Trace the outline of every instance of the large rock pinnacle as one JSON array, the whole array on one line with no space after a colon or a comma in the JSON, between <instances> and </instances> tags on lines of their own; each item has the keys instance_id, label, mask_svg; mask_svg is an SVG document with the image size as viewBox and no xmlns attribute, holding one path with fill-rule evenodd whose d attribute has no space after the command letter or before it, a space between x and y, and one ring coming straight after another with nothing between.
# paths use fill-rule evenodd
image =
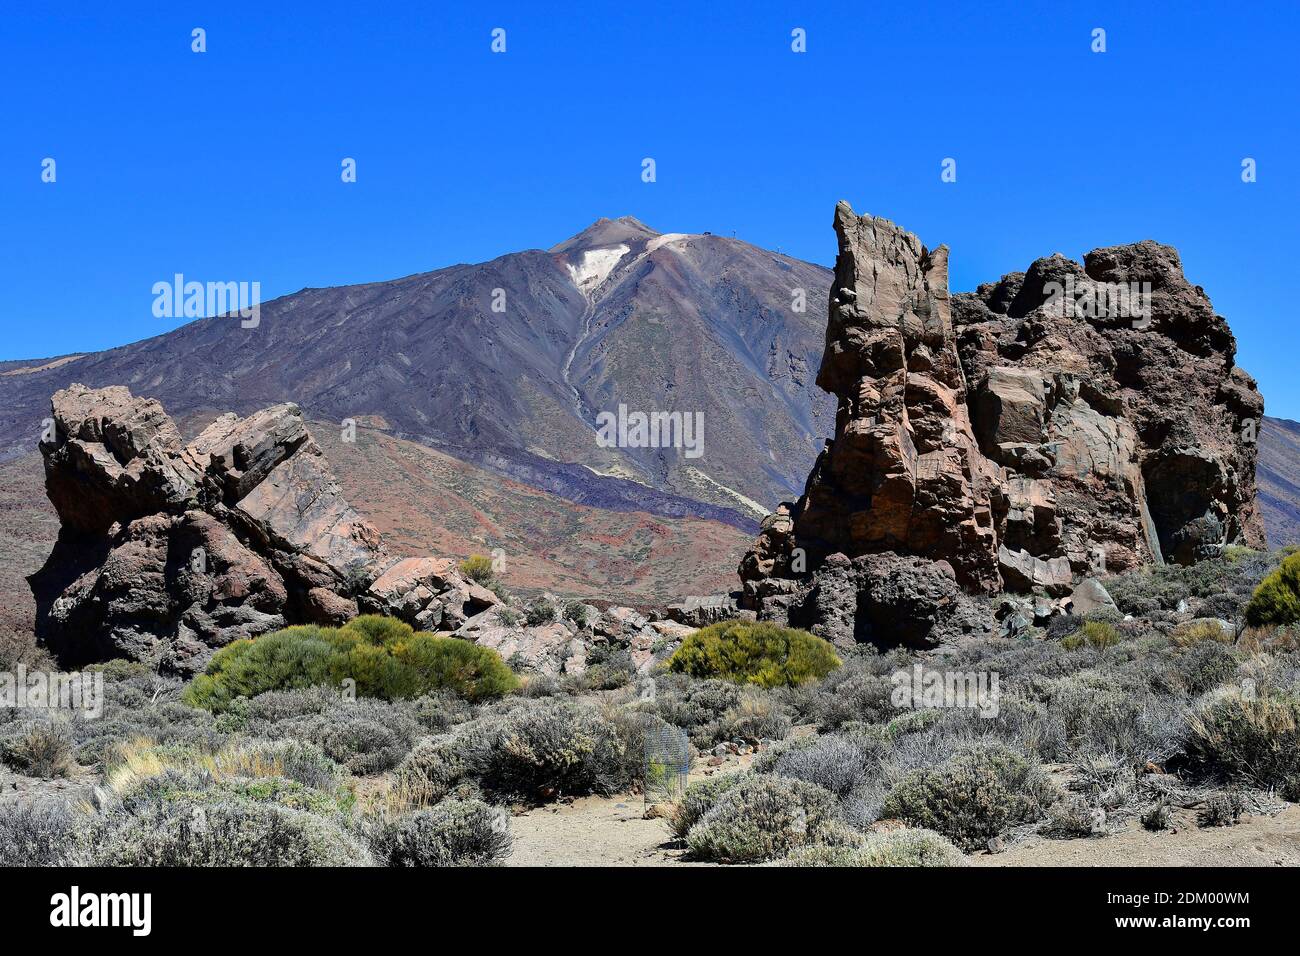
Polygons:
<instances>
[{"instance_id":1,"label":"large rock pinnacle","mask_svg":"<svg viewBox=\"0 0 1300 956\"><path fill-rule=\"evenodd\" d=\"M839 250L830 298L826 350L817 383L839 399L835 435L816 462L800 501L778 507L740 566L747 608L844 635L826 608L828 592L856 602L846 617L877 612L889 561L897 575L915 575L917 558L937 562L943 572L931 581L954 580L950 596L932 582L934 627L905 643L936 645L950 639L944 607L960 608L961 633L973 628L960 593L1010 591L1060 598L1084 578L1167 560L1188 563L1217 553L1226 544L1264 545L1253 492L1257 433L1264 405L1252 379L1235 365L1235 340L1203 291L1187 282L1176 250L1150 241L1092 251L1081 265L1056 254L972 293L949 296L946 247L929 249L888 220L858 215L843 201L834 210ZM882 633L867 620L850 628L857 635ZM822 571L834 555L834 584ZM889 554L866 565L856 559Z\"/></svg>"},{"instance_id":2,"label":"large rock pinnacle","mask_svg":"<svg viewBox=\"0 0 1300 956\"><path fill-rule=\"evenodd\" d=\"M963 586L990 591L998 586L997 548L991 492L998 479L997 470L980 453L966 408L967 387L956 348L949 302L946 247L928 251L917 238L884 219L856 216L845 202L834 213L839 250L831 296L826 352L816 384L839 397L835 437L817 461L795 520L800 544L815 564L828 554L896 551L949 561Z\"/></svg>"}]
</instances>

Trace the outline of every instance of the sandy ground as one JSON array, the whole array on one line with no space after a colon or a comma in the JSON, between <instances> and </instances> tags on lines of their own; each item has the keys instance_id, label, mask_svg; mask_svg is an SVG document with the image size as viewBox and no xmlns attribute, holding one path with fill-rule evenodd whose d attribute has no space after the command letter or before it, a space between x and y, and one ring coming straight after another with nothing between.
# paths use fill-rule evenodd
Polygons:
<instances>
[{"instance_id":1,"label":"sandy ground","mask_svg":"<svg viewBox=\"0 0 1300 956\"><path fill-rule=\"evenodd\" d=\"M644 807L640 794L613 798L587 797L568 803L535 809L513 818L514 849L507 861L507 866L662 866L677 863L684 850L676 843L663 819L643 819Z\"/></svg>"},{"instance_id":2,"label":"sandy ground","mask_svg":"<svg viewBox=\"0 0 1300 956\"><path fill-rule=\"evenodd\" d=\"M1300 866L1300 805L1291 804L1275 816L1243 817L1240 823L1231 827L1197 828L1193 811L1177 811L1174 817L1175 830L1156 833L1147 831L1134 821L1124 830L1104 837L1058 840L1033 837L998 854L977 854L968 859L973 866L1064 866L1079 867L1102 866L1161 867L1184 866Z\"/></svg>"},{"instance_id":3,"label":"sandy ground","mask_svg":"<svg viewBox=\"0 0 1300 956\"><path fill-rule=\"evenodd\" d=\"M515 848L505 865L523 867L560 866L641 866L696 865L683 860L684 846L675 841L665 819L645 819L647 806L641 794L611 797L587 797L534 809L515 815L511 822ZM750 766L753 757L728 757L723 765L716 767L695 767L688 778L689 783L716 774L735 773Z\"/></svg>"},{"instance_id":4,"label":"sandy ground","mask_svg":"<svg viewBox=\"0 0 1300 956\"><path fill-rule=\"evenodd\" d=\"M1061 840L1032 836L1000 853L970 854L968 861L971 866L1054 866L1059 867L1300 866L1300 805L1291 804L1277 815L1244 816L1238 826L1198 829L1193 810L1175 810L1172 831L1154 833L1144 830L1136 820L1104 837ZM513 817L514 849L507 866L689 866L663 819L644 819L645 805L640 794L611 797L589 797L527 811ZM692 781L710 773L733 773L748 765L752 758L730 758L724 766L691 773Z\"/></svg>"}]
</instances>

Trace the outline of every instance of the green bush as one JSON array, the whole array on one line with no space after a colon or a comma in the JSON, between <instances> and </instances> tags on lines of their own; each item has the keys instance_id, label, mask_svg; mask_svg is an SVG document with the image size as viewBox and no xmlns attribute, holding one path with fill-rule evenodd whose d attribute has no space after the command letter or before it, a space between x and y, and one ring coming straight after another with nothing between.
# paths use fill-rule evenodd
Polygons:
<instances>
[{"instance_id":1,"label":"green bush","mask_svg":"<svg viewBox=\"0 0 1300 956\"><path fill-rule=\"evenodd\" d=\"M1264 578L1254 592L1246 608L1247 623L1255 627L1270 625L1284 626L1300 621L1300 552L1285 558L1277 569Z\"/></svg>"},{"instance_id":2,"label":"green bush","mask_svg":"<svg viewBox=\"0 0 1300 956\"><path fill-rule=\"evenodd\" d=\"M366 643L377 646L389 646L411 638L415 632L410 625L398 619L382 615L370 614L356 616L340 630L340 634L344 635L350 640L353 634L359 635Z\"/></svg>"},{"instance_id":3,"label":"green bush","mask_svg":"<svg viewBox=\"0 0 1300 956\"><path fill-rule=\"evenodd\" d=\"M485 586L493 582L495 576L492 559L482 555L472 555L458 564L460 572L468 579Z\"/></svg>"},{"instance_id":4,"label":"green bush","mask_svg":"<svg viewBox=\"0 0 1300 956\"><path fill-rule=\"evenodd\" d=\"M982 849L991 838L1014 826L1040 819L1052 796L1048 782L1037 765L999 742L967 747L939 766L913 771L896 784L886 797L882 817L901 819L910 825L936 831L966 850Z\"/></svg>"},{"instance_id":5,"label":"green bush","mask_svg":"<svg viewBox=\"0 0 1300 956\"><path fill-rule=\"evenodd\" d=\"M873 834L860 847L812 845L799 848L779 863L783 866L850 867L950 867L968 865L965 856L954 844L940 834L925 829L905 828Z\"/></svg>"},{"instance_id":6,"label":"green bush","mask_svg":"<svg viewBox=\"0 0 1300 956\"><path fill-rule=\"evenodd\" d=\"M636 746L639 720L616 721L596 708L564 700L516 709L501 717L487 719L476 725L469 725L459 737L458 758L463 762L465 774L495 799L529 803L548 802L561 796L593 793L608 794L628 790L640 774L643 751Z\"/></svg>"},{"instance_id":7,"label":"green bush","mask_svg":"<svg viewBox=\"0 0 1300 956\"><path fill-rule=\"evenodd\" d=\"M1114 626L1106 621L1096 620L1086 620L1078 630L1062 639L1062 646L1068 650L1075 650L1085 645L1101 650L1105 650L1119 643L1120 637Z\"/></svg>"},{"instance_id":8,"label":"green bush","mask_svg":"<svg viewBox=\"0 0 1300 956\"><path fill-rule=\"evenodd\" d=\"M359 617L341 629L322 628L312 625L292 627L253 639L236 641L215 653L204 674L198 676L185 691L184 700L193 706L224 712L237 697L254 697L262 693L323 685L339 686L351 679L359 696L391 700L415 698L445 688L471 701L499 697L515 689L519 681L494 651L463 640L413 632L409 625L389 618L369 615Z\"/></svg>"},{"instance_id":9,"label":"green bush","mask_svg":"<svg viewBox=\"0 0 1300 956\"><path fill-rule=\"evenodd\" d=\"M580 627L584 627L589 623L588 618L589 613L588 606L582 601L573 600L568 602L565 606L563 612L565 618L575 623Z\"/></svg>"},{"instance_id":10,"label":"green bush","mask_svg":"<svg viewBox=\"0 0 1300 956\"><path fill-rule=\"evenodd\" d=\"M476 800L446 800L430 808L417 810L396 820L379 824L371 838L372 853L381 864L397 867L491 866L499 863L511 853L512 841L508 816L504 810Z\"/></svg>"},{"instance_id":11,"label":"green bush","mask_svg":"<svg viewBox=\"0 0 1300 956\"><path fill-rule=\"evenodd\" d=\"M728 863L756 863L780 857L805 844L843 842L847 834L838 818L837 802L833 794L821 787L804 781L771 775L752 775L732 785L687 833L687 847L692 858Z\"/></svg>"},{"instance_id":12,"label":"green bush","mask_svg":"<svg viewBox=\"0 0 1300 956\"><path fill-rule=\"evenodd\" d=\"M79 816L66 802L49 800L0 803L0 867L58 866L74 845L80 823Z\"/></svg>"},{"instance_id":13,"label":"green bush","mask_svg":"<svg viewBox=\"0 0 1300 956\"><path fill-rule=\"evenodd\" d=\"M276 804L239 799L195 800L180 797L164 802L149 803L132 813L114 812L87 843L78 864L93 866L189 867L222 867L245 866L271 867L368 865L372 862L368 851L336 820Z\"/></svg>"},{"instance_id":14,"label":"green bush","mask_svg":"<svg viewBox=\"0 0 1300 956\"><path fill-rule=\"evenodd\" d=\"M670 660L670 669L699 678L719 678L742 684L754 684L764 687L797 686L823 677L842 664L829 643L805 631L781 627L772 623L737 620L710 625L687 636Z\"/></svg>"},{"instance_id":15,"label":"green bush","mask_svg":"<svg viewBox=\"0 0 1300 956\"><path fill-rule=\"evenodd\" d=\"M518 687L518 680L494 650L465 640L420 634L396 649L394 655L416 678L417 690L402 697L416 697L445 688L451 688L467 699L477 700L501 697Z\"/></svg>"},{"instance_id":16,"label":"green bush","mask_svg":"<svg viewBox=\"0 0 1300 956\"><path fill-rule=\"evenodd\" d=\"M49 721L21 723L0 738L0 760L28 776L48 779L73 776L76 767L68 728Z\"/></svg>"},{"instance_id":17,"label":"green bush","mask_svg":"<svg viewBox=\"0 0 1300 956\"><path fill-rule=\"evenodd\" d=\"M677 839L684 839L691 828L718 802L722 795L750 776L747 772L727 774L717 774L689 784L682 796L675 805L668 821L671 830Z\"/></svg>"},{"instance_id":18,"label":"green bush","mask_svg":"<svg viewBox=\"0 0 1300 956\"><path fill-rule=\"evenodd\" d=\"M525 618L527 625L537 627L553 622L557 619L557 611L555 605L543 598L534 602L526 609Z\"/></svg>"},{"instance_id":19,"label":"green bush","mask_svg":"<svg viewBox=\"0 0 1300 956\"><path fill-rule=\"evenodd\" d=\"M1300 698L1290 694L1267 694L1252 698L1234 689L1211 699L1191 716L1186 750L1192 758L1232 775L1251 779L1264 786L1282 786L1300 774Z\"/></svg>"}]
</instances>

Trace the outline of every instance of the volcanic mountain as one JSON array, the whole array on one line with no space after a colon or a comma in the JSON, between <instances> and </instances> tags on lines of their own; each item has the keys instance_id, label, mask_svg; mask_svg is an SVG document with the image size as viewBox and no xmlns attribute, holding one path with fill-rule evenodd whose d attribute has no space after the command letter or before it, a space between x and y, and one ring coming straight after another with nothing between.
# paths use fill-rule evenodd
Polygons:
<instances>
[{"instance_id":1,"label":"volcanic mountain","mask_svg":"<svg viewBox=\"0 0 1300 956\"><path fill-rule=\"evenodd\" d=\"M830 271L723 236L658 233L631 217L600 221L549 250L530 250L385 282L303 291L263 304L256 328L245 328L236 317L204 318L155 338L94 354L0 364L0 400L4 427L0 459L31 448L53 392L75 381L93 387L118 384L159 400L176 419L227 410L245 414L277 402L295 401L310 420L372 426L580 502L671 516L690 514L748 528L776 502L799 492L808 464L833 426L834 400L811 385L823 349L823 311ZM703 453L696 458L681 447L602 447L597 434L598 415L629 413L703 416Z\"/></svg>"},{"instance_id":2,"label":"volcanic mountain","mask_svg":"<svg viewBox=\"0 0 1300 956\"><path fill-rule=\"evenodd\" d=\"M833 427L834 400L811 382L821 360L829 270L718 235L659 234L631 217L599 221L549 250L530 250L375 284L303 290L262 305L257 328L243 328L238 317L207 317L148 340L96 353L0 363L0 551L0 629L27 632L33 608L25 582L51 548L58 526L43 492L38 441L53 393L75 382L94 387L126 384L136 395L158 399L190 438L223 411L247 414L280 401L297 402L356 507L407 549L457 557L499 548L507 556L510 585L645 604L724 589L763 512L798 493L808 467ZM622 405L631 413L677 412L703 418L703 455L690 458L682 447L601 447L597 417Z\"/></svg>"}]
</instances>

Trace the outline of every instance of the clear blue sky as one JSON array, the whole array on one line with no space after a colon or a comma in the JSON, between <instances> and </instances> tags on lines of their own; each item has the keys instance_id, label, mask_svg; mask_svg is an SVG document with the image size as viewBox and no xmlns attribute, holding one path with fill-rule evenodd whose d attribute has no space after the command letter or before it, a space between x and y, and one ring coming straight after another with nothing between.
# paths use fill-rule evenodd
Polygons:
<instances>
[{"instance_id":1,"label":"clear blue sky","mask_svg":"<svg viewBox=\"0 0 1300 956\"><path fill-rule=\"evenodd\" d=\"M263 300L302 288L384 279L558 242L600 216L634 215L661 231L724 232L824 264L833 259L832 205L840 197L952 248L952 288L966 290L1047 254L1152 238L1178 246L1190 280L1204 286L1238 335L1240 363L1260 379L1270 413L1300 419L1295 305L1300 203L1294 169L1300 144L1300 14L1295 3L797 3L445 4L417 3L8 4L0 30L0 358L29 358L102 348L151 336L179 323L152 317L152 284L180 272L193 279L261 281ZM958 183L940 183L940 160L958 159ZM341 158L357 159L358 183L340 182ZM1241 183L1242 157L1258 160L1258 183ZM507 54L490 53L492 28L507 29ZM208 53L190 52L192 28L206 28ZM792 28L806 28L808 53L790 52ZM42 158L56 158L58 183L40 182ZM1107 53L1090 52L1092 28L1107 30ZM640 181L645 156L656 158L658 182Z\"/></svg>"}]
</instances>

